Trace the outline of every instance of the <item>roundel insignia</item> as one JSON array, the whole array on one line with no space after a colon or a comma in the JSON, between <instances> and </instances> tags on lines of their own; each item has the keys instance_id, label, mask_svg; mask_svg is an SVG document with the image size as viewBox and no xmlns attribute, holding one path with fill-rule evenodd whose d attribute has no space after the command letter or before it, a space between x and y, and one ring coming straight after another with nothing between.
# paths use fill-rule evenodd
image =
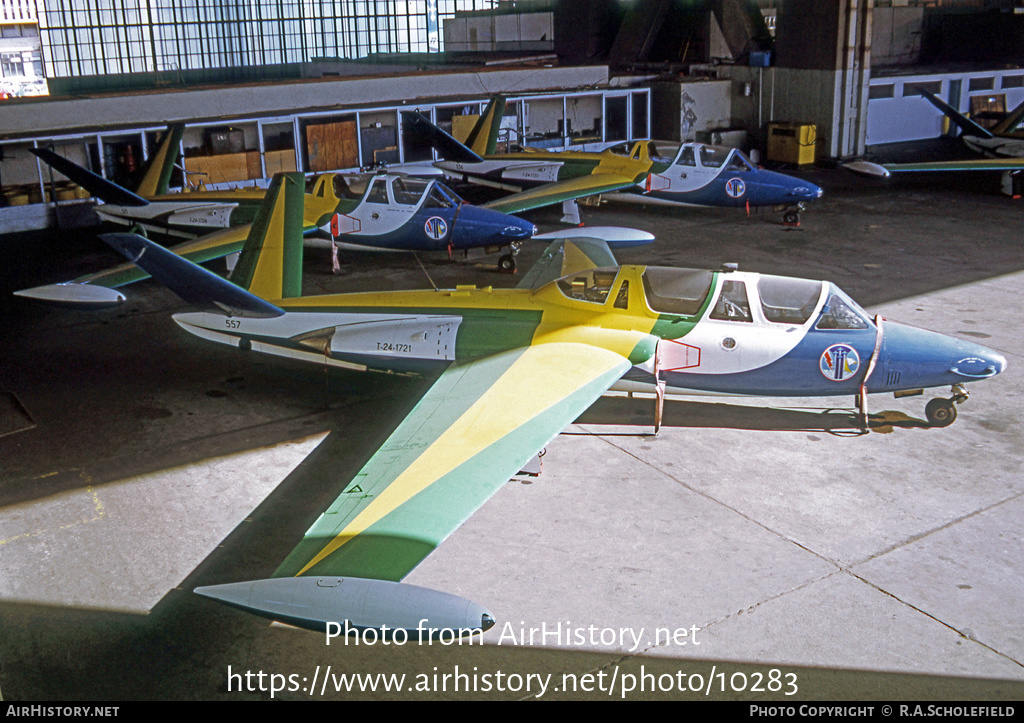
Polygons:
<instances>
[{"instance_id":1,"label":"roundel insignia","mask_svg":"<svg viewBox=\"0 0 1024 723\"><path fill-rule=\"evenodd\" d=\"M725 189L727 193L730 197L737 198L741 197L745 192L745 182L739 178L733 178L726 182Z\"/></svg>"},{"instance_id":2,"label":"roundel insignia","mask_svg":"<svg viewBox=\"0 0 1024 723\"><path fill-rule=\"evenodd\" d=\"M859 369L860 361L857 351L851 346L844 344L836 344L827 348L820 357L819 366L821 372L828 379L834 381L844 381L854 376Z\"/></svg>"},{"instance_id":3,"label":"roundel insignia","mask_svg":"<svg viewBox=\"0 0 1024 723\"><path fill-rule=\"evenodd\" d=\"M425 222L424 227L425 234L430 238L434 240L442 240L447 234L448 230L446 221L440 217L435 216L430 218Z\"/></svg>"}]
</instances>

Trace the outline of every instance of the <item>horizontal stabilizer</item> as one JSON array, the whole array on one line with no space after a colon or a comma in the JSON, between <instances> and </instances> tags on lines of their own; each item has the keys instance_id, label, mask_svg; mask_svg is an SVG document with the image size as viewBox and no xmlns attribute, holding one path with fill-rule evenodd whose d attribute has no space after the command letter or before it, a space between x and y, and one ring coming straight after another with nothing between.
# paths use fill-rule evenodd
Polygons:
<instances>
[{"instance_id":1,"label":"horizontal stabilizer","mask_svg":"<svg viewBox=\"0 0 1024 723\"><path fill-rule=\"evenodd\" d=\"M466 163L479 163L484 162L482 158L450 135L432 123L420 113L412 111L402 111L403 123L407 131L413 132L432 146L447 160Z\"/></svg>"},{"instance_id":2,"label":"horizontal stabilizer","mask_svg":"<svg viewBox=\"0 0 1024 723\"><path fill-rule=\"evenodd\" d=\"M107 203L124 206L138 207L149 205L149 201L114 183L82 167L50 150L42 148L33 148L28 149L46 163L75 183L85 189L94 196Z\"/></svg>"},{"instance_id":3,"label":"horizontal stabilizer","mask_svg":"<svg viewBox=\"0 0 1024 723\"><path fill-rule=\"evenodd\" d=\"M134 234L104 234L99 237L189 303L212 304L232 315L269 317L283 315L283 311L274 305L237 286L229 281L142 237Z\"/></svg>"}]
</instances>

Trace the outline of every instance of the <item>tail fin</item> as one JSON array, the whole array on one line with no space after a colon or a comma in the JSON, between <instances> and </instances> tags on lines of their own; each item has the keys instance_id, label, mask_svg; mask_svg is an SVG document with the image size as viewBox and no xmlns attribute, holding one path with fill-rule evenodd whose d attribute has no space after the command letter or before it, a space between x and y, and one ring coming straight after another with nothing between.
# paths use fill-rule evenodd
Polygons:
<instances>
[{"instance_id":1,"label":"tail fin","mask_svg":"<svg viewBox=\"0 0 1024 723\"><path fill-rule=\"evenodd\" d=\"M300 297L302 289L303 236L303 219L305 188L304 173L276 173L269 187L263 204L254 221L237 263L229 278L232 282L264 299L279 299Z\"/></svg>"},{"instance_id":2,"label":"tail fin","mask_svg":"<svg viewBox=\"0 0 1024 723\"><path fill-rule=\"evenodd\" d=\"M993 135L998 136L1011 133L1015 130L1024 118L1024 102L1023 102L1007 114L1007 116L991 129Z\"/></svg>"},{"instance_id":3,"label":"tail fin","mask_svg":"<svg viewBox=\"0 0 1024 723\"><path fill-rule=\"evenodd\" d=\"M483 163L483 158L432 123L420 113L413 111L402 111L403 122L407 131L417 135L437 150L447 160L465 163Z\"/></svg>"},{"instance_id":4,"label":"tail fin","mask_svg":"<svg viewBox=\"0 0 1024 723\"><path fill-rule=\"evenodd\" d=\"M506 104L504 98L494 95L488 104L484 112L480 117L468 136L465 144L478 156L484 156L494 154L496 149L497 139Z\"/></svg>"},{"instance_id":5,"label":"tail fin","mask_svg":"<svg viewBox=\"0 0 1024 723\"><path fill-rule=\"evenodd\" d=\"M152 156L145 173L136 191L139 196L151 197L168 193L169 181L174 164L178 157L185 124L170 124L162 138L156 152Z\"/></svg>"},{"instance_id":6,"label":"tail fin","mask_svg":"<svg viewBox=\"0 0 1024 723\"><path fill-rule=\"evenodd\" d=\"M102 201L116 205L137 207L149 205L149 201L114 183L76 164L51 150L40 148L28 149L43 161Z\"/></svg>"},{"instance_id":7,"label":"tail fin","mask_svg":"<svg viewBox=\"0 0 1024 723\"><path fill-rule=\"evenodd\" d=\"M929 101L961 129L962 133L985 138L993 138L992 132L976 123L960 113L949 105L928 91L919 87L915 87L925 99Z\"/></svg>"},{"instance_id":8,"label":"tail fin","mask_svg":"<svg viewBox=\"0 0 1024 723\"><path fill-rule=\"evenodd\" d=\"M186 301L215 305L231 314L255 316L278 316L285 312L266 300L301 296L303 233L304 173L281 173L274 176L264 202L251 227L237 264L229 279L225 279L162 247L134 234L105 234L101 238Z\"/></svg>"}]
</instances>

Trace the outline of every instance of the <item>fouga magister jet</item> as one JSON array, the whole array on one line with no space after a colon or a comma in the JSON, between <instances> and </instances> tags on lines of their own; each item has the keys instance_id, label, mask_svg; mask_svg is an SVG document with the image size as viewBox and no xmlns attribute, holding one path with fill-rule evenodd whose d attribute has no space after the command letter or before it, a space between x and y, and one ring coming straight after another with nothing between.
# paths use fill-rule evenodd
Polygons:
<instances>
[{"instance_id":1,"label":"fouga magister jet","mask_svg":"<svg viewBox=\"0 0 1024 723\"><path fill-rule=\"evenodd\" d=\"M463 598L402 583L402 579L566 426L616 383L708 393L809 396L892 392L980 380L998 374L1006 366L1002 355L976 344L870 317L832 283L749 273L617 265L604 241L579 237L558 239L514 289L461 287L451 290L377 292L301 297L301 228L288 220L301 217L301 176L277 175L258 221L229 282L135 234L107 235L103 239L184 298L208 308L172 317L182 328L205 339L245 350L349 369L414 372L435 380L383 445L351 479L270 578L203 586L197 593L262 616L312 629L372 630L405 638L473 634L495 624L486 609Z\"/></svg>"},{"instance_id":2,"label":"fouga magister jet","mask_svg":"<svg viewBox=\"0 0 1024 723\"><path fill-rule=\"evenodd\" d=\"M337 252L338 248L377 251L444 251L451 257L478 249L504 251L498 260L499 269L515 271L515 256L521 243L534 235L536 228L532 223L504 213L467 204L455 193L439 182L386 173L368 174L335 174L329 173L308 179L301 220L306 245L330 247L335 274L340 270ZM77 308L102 308L123 303L126 297L117 289L149 276L141 269L129 262L64 283L50 284L18 291L15 295ZM219 230L172 247L173 252L198 263L238 254L250 232L250 224Z\"/></svg>"},{"instance_id":3,"label":"fouga magister jet","mask_svg":"<svg viewBox=\"0 0 1024 723\"><path fill-rule=\"evenodd\" d=\"M570 203L580 198L602 194L652 204L750 208L755 207L783 207L785 222L796 225L805 203L821 197L823 191L813 183L756 167L740 150L696 143L638 141L598 152L525 150L495 154L498 129L505 105L502 98L493 98L463 145L417 112L403 112L405 127L432 144L444 158L434 164L452 178L511 191L511 195L481 205L510 214L563 202L566 222L579 223L578 209Z\"/></svg>"},{"instance_id":4,"label":"fouga magister jet","mask_svg":"<svg viewBox=\"0 0 1024 723\"><path fill-rule=\"evenodd\" d=\"M1020 129L1024 120L1024 103L1020 104L990 129L965 116L924 88L915 88L919 93L961 129L960 138L969 149L985 157L976 159L880 164L864 161L853 161L842 165L849 170L869 176L888 177L891 173L941 171L1001 171L1012 173L1024 170L1024 132Z\"/></svg>"}]
</instances>

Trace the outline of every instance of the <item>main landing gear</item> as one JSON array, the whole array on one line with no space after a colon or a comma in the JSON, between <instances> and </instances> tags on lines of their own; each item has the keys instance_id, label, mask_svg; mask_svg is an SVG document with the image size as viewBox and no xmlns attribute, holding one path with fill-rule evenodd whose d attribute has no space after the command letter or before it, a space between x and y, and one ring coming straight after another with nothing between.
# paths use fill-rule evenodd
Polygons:
<instances>
[{"instance_id":1,"label":"main landing gear","mask_svg":"<svg viewBox=\"0 0 1024 723\"><path fill-rule=\"evenodd\" d=\"M962 385L956 384L951 387L952 398L934 398L927 403L925 411L927 422L934 427L946 427L953 423L957 416L956 404L960 404L967 400L969 394Z\"/></svg>"}]
</instances>

